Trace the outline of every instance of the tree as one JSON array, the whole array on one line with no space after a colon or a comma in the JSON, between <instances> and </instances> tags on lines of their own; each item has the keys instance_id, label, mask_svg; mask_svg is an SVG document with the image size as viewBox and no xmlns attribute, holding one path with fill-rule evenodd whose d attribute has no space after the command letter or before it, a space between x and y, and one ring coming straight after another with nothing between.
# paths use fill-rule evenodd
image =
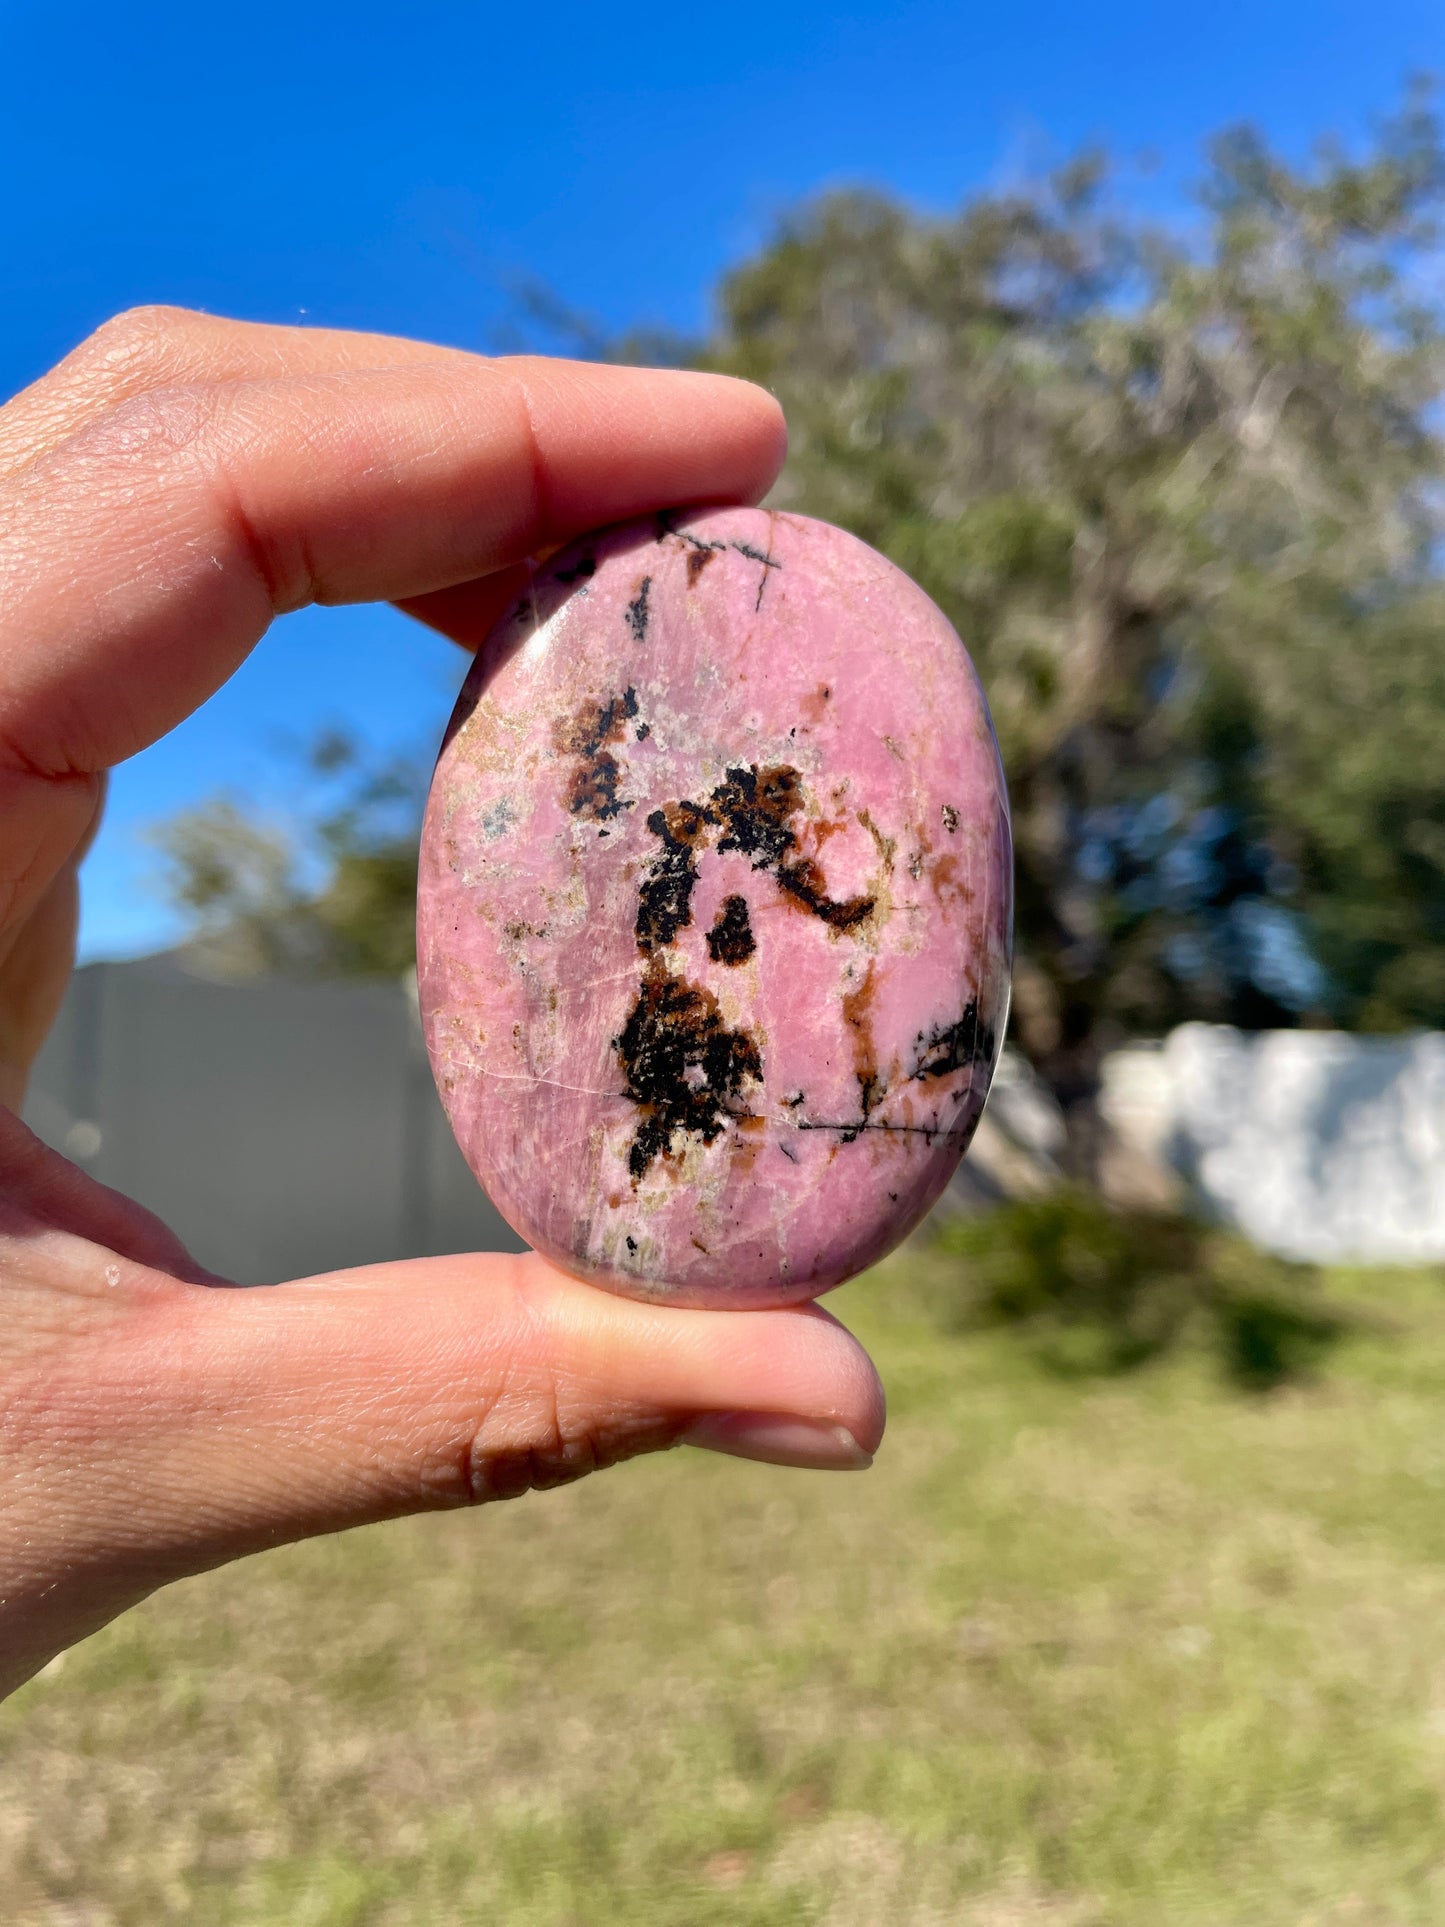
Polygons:
<instances>
[{"instance_id":1,"label":"tree","mask_svg":"<svg viewBox=\"0 0 1445 1927\"><path fill-rule=\"evenodd\" d=\"M1441 316L1416 291L1445 177L1439 130L1424 98L1413 99L1362 161L1327 146L1294 170L1245 130L1214 143L1197 235L1166 238L1113 211L1102 162L1083 158L1031 190L973 200L953 219L927 220L875 195L833 195L802 211L724 287L724 330L711 362L772 386L789 416L793 447L779 500L852 527L916 576L952 617L976 657L996 715L1014 807L1018 873L1017 1037L1064 1103L1076 1170L1093 1168L1100 1055L1117 1038L1202 1016L1256 1025L1320 1018L1388 1027L1445 1020L1445 670L1437 560L1442 452L1429 416L1441 379Z\"/></svg>"},{"instance_id":2,"label":"tree","mask_svg":"<svg viewBox=\"0 0 1445 1927\"><path fill-rule=\"evenodd\" d=\"M1445 182L1445 155L1428 99L1415 95L1359 160L1330 145L1293 168L1245 129L1214 144L1193 224L1174 236L1149 229L1117 204L1102 160L1085 156L1030 188L973 199L950 219L929 219L874 194L832 195L801 209L723 286L719 335L695 360L765 382L786 404L793 448L776 500L849 526L916 576L953 619L977 660L995 712L1012 794L1019 866L1015 1036L1064 1104L1075 1172L1096 1167L1101 1054L1116 1040L1200 1016L1254 1026L1312 1020L1378 1028L1445 1024L1445 589L1439 576L1442 452L1433 421L1445 336L1424 275ZM234 820L212 814L168 836L182 897L253 951L325 968L392 968L410 945L413 824L360 806L322 824L325 884L309 892Z\"/></svg>"},{"instance_id":3,"label":"tree","mask_svg":"<svg viewBox=\"0 0 1445 1927\"><path fill-rule=\"evenodd\" d=\"M414 962L417 849L429 765L400 753L376 759L341 731L324 731L302 752L303 771L321 782L324 798L311 820L292 827L260 822L224 795L178 815L157 830L167 894L192 922L191 950L214 973L242 977L268 971L311 976L398 975Z\"/></svg>"}]
</instances>

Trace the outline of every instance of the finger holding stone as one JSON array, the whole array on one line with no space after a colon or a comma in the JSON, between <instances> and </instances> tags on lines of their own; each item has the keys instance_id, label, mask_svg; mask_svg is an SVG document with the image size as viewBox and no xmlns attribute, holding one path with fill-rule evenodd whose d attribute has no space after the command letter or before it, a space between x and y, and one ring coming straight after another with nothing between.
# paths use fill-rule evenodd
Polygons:
<instances>
[{"instance_id":1,"label":"finger holding stone","mask_svg":"<svg viewBox=\"0 0 1445 1927\"><path fill-rule=\"evenodd\" d=\"M7 670L0 696L0 779L5 779L8 845L0 876L0 924L27 915L77 841L93 807L89 779L170 730L235 670L276 613L307 603L421 597L486 575L575 530L657 503L708 495L751 497L767 486L782 455L781 419L771 399L751 385L708 376L523 360L496 364L467 358L404 367L164 389L130 398L0 487L0 644Z\"/></svg>"},{"instance_id":2,"label":"finger holding stone","mask_svg":"<svg viewBox=\"0 0 1445 1927\"><path fill-rule=\"evenodd\" d=\"M359 332L247 322L159 304L130 309L107 320L53 368L16 396L0 412L0 476L14 472L83 430L91 422L129 399L165 387L190 386L436 362L479 360L465 351L400 337Z\"/></svg>"}]
</instances>

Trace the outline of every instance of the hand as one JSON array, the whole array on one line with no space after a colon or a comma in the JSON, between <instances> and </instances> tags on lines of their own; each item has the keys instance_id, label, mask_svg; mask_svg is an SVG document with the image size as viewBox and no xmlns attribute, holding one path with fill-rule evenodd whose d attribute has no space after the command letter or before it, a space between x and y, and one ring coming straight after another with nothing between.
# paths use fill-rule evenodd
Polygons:
<instances>
[{"instance_id":1,"label":"hand","mask_svg":"<svg viewBox=\"0 0 1445 1927\"><path fill-rule=\"evenodd\" d=\"M783 423L765 393L725 378L523 359L497 361L383 337L244 325L176 312L144 311L113 321L0 413L0 1094L18 1109L28 1068L58 1007L72 959L79 862L97 822L105 771L175 726L236 668L278 611L384 598L473 647L518 585L525 556L598 524L687 500L757 499L781 463ZM792 1465L865 1465L882 1432L882 1394L868 1361L838 1323L819 1310L727 1313L644 1307L578 1285L532 1256L479 1255L384 1265L257 1290L221 1290L153 1217L64 1162L0 1109L0 1692L161 1584L261 1547L414 1510L467 1504L546 1486L681 1440Z\"/></svg>"}]
</instances>

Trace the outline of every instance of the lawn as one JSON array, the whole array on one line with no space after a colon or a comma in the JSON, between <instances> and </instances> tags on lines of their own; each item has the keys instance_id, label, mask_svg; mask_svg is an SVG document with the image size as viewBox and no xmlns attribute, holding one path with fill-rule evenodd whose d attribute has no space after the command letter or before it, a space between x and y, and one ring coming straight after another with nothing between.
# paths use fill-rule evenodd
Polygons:
<instances>
[{"instance_id":1,"label":"lawn","mask_svg":"<svg viewBox=\"0 0 1445 1927\"><path fill-rule=\"evenodd\" d=\"M0 1710L0 1917L10 1926L384 1927L498 1923L527 1927L1129 1927L1426 1922L1445 1920L1445 1285L1440 1274L1331 1275L1330 1295L1354 1315L1305 1380L1267 1393L1238 1390L1203 1345L1115 1376L1060 1373L1017 1332L952 1330L943 1256L911 1250L830 1300L875 1349L891 1392L891 1432L874 1471L858 1478L786 1473L684 1453L628 1465L573 1489L486 1511L401 1523L278 1553L173 1590L74 1652Z\"/></svg>"}]
</instances>

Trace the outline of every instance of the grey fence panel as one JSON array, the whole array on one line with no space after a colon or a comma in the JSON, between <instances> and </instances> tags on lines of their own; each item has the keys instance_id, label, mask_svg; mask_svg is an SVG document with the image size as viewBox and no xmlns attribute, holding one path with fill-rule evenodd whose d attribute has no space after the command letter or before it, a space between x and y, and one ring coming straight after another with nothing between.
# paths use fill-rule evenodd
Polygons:
<instances>
[{"instance_id":1,"label":"grey fence panel","mask_svg":"<svg viewBox=\"0 0 1445 1927\"><path fill-rule=\"evenodd\" d=\"M241 1283L260 1283L348 1265L468 1249L521 1249L462 1161L435 1095L411 1001L401 985L362 983L301 984L276 980L221 985L190 974L171 958L81 969L37 1067L26 1114L36 1131L94 1174L157 1212L207 1267Z\"/></svg>"}]
</instances>

